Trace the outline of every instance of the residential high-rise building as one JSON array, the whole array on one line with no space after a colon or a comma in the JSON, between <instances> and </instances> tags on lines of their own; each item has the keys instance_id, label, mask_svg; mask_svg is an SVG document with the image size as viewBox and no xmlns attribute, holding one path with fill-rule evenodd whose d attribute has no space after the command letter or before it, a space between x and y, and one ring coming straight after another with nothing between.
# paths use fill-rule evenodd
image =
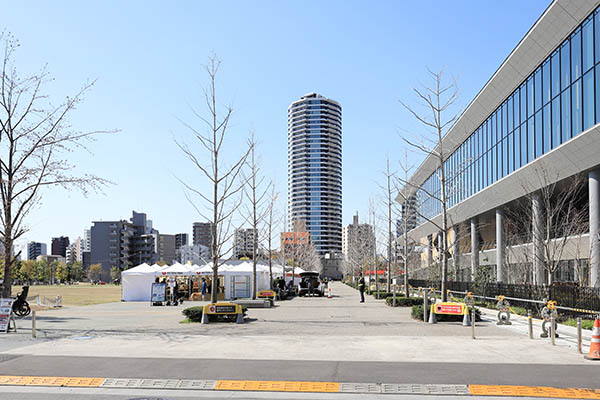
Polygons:
<instances>
[{"instance_id":1,"label":"residential high-rise building","mask_svg":"<svg viewBox=\"0 0 600 400\"><path fill-rule=\"evenodd\" d=\"M172 264L178 259L177 255L176 246L176 235L164 234L154 234L155 242L155 247L157 255L157 260L162 261L168 264Z\"/></svg>"},{"instance_id":2,"label":"residential high-rise building","mask_svg":"<svg viewBox=\"0 0 600 400\"><path fill-rule=\"evenodd\" d=\"M60 236L62 237L56 237L51 239L51 255L59 255L63 257L66 257L66 253L68 246L69 248L70 241L69 243L69 238L64 236Z\"/></svg>"},{"instance_id":3,"label":"residential high-rise building","mask_svg":"<svg viewBox=\"0 0 600 400\"><path fill-rule=\"evenodd\" d=\"M177 233L179 234L175 234L175 246L176 250L180 249L182 245L187 245L189 240L189 235L186 233Z\"/></svg>"},{"instance_id":4,"label":"residential high-rise building","mask_svg":"<svg viewBox=\"0 0 600 400\"><path fill-rule=\"evenodd\" d=\"M83 251L91 252L91 231L90 229L86 229L85 231L84 229L84 247Z\"/></svg>"},{"instance_id":5,"label":"residential high-rise building","mask_svg":"<svg viewBox=\"0 0 600 400\"><path fill-rule=\"evenodd\" d=\"M47 255L47 246L45 243L35 242L29 242L27 245L27 252L28 256L27 259L30 260L36 260L38 256L43 255Z\"/></svg>"},{"instance_id":6,"label":"residential high-rise building","mask_svg":"<svg viewBox=\"0 0 600 400\"><path fill-rule=\"evenodd\" d=\"M210 260L210 252L208 247L198 244L194 245L182 245L178 250L181 264L189 263L199 265L203 265L207 264Z\"/></svg>"},{"instance_id":7,"label":"residential high-rise building","mask_svg":"<svg viewBox=\"0 0 600 400\"><path fill-rule=\"evenodd\" d=\"M291 104L288 109L288 215L292 222L300 220L305 221L307 229L319 255L323 256L327 253L342 251L342 111L339 103L315 93L309 93Z\"/></svg>"},{"instance_id":8,"label":"residential high-rise building","mask_svg":"<svg viewBox=\"0 0 600 400\"><path fill-rule=\"evenodd\" d=\"M152 228L145 214L134 212L130 222L125 220L113 221L94 221L91 229L90 238L91 250L89 260L90 264L101 263L103 268L103 279L108 280L110 276L110 269L114 267L124 270L132 266L143 263L154 264L157 260L155 235L159 232ZM82 258L86 255L82 254Z\"/></svg>"},{"instance_id":9,"label":"residential high-rise building","mask_svg":"<svg viewBox=\"0 0 600 400\"><path fill-rule=\"evenodd\" d=\"M358 257L363 258L372 256L374 247L375 239L372 225L364 223L360 225L358 215L353 215L353 223L348 225L343 228L342 237L343 237L342 246L342 252L345 260Z\"/></svg>"},{"instance_id":10,"label":"residential high-rise building","mask_svg":"<svg viewBox=\"0 0 600 400\"><path fill-rule=\"evenodd\" d=\"M211 248L212 244L212 222L194 222L192 227L193 237L193 245L199 244L206 247Z\"/></svg>"},{"instance_id":11,"label":"residential high-rise building","mask_svg":"<svg viewBox=\"0 0 600 400\"><path fill-rule=\"evenodd\" d=\"M406 229L408 232L415 228L418 224L418 200L416 195L407 196L406 202L404 199L400 199L401 211L401 218L396 221L396 236L399 237L403 235L405 227L404 221L406 218Z\"/></svg>"},{"instance_id":12,"label":"residential high-rise building","mask_svg":"<svg viewBox=\"0 0 600 400\"><path fill-rule=\"evenodd\" d=\"M239 259L244 257L251 258L253 257L253 253L255 236L255 230L251 228L243 229L245 228L240 228L234 230L233 257L235 259Z\"/></svg>"}]
</instances>

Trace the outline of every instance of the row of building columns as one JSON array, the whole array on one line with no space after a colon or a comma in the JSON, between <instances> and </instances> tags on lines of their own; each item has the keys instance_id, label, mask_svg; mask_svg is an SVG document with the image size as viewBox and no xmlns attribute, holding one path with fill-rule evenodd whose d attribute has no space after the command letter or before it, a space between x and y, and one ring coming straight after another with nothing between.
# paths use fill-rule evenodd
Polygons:
<instances>
[{"instance_id":1,"label":"row of building columns","mask_svg":"<svg viewBox=\"0 0 600 400\"><path fill-rule=\"evenodd\" d=\"M600 287L600 170L589 171L589 229L590 251L590 286ZM543 209L539 193L533 193L532 198L532 228L534 283L539 284L547 283L547 272L544 267L544 224ZM507 275L505 257L504 213L502 209L496 209L496 252L497 282L507 282ZM479 245L478 220L476 216L470 219L471 231L471 269L472 277L475 277L479 266ZM454 254L458 254L458 248L454 247Z\"/></svg>"}]
</instances>

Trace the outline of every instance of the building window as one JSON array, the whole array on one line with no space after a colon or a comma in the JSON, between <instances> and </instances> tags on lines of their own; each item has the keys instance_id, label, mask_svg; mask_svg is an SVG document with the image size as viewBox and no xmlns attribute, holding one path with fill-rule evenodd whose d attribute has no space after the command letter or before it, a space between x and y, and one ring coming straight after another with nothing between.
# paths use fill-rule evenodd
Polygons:
<instances>
[{"instance_id":1,"label":"building window","mask_svg":"<svg viewBox=\"0 0 600 400\"><path fill-rule=\"evenodd\" d=\"M561 118L562 122L561 127L561 143L565 142L570 138L571 126L571 109L570 94L570 90L567 89L562 93L561 98L561 107L562 105Z\"/></svg>"},{"instance_id":2,"label":"building window","mask_svg":"<svg viewBox=\"0 0 600 400\"><path fill-rule=\"evenodd\" d=\"M590 70L584 75L583 80L583 130L587 130L594 125L595 104L594 87L594 71Z\"/></svg>"},{"instance_id":3,"label":"building window","mask_svg":"<svg viewBox=\"0 0 600 400\"><path fill-rule=\"evenodd\" d=\"M582 107L581 100L582 96L581 83L581 79L576 80L571 88L572 92L572 126L571 137L575 136L582 131Z\"/></svg>"}]
</instances>

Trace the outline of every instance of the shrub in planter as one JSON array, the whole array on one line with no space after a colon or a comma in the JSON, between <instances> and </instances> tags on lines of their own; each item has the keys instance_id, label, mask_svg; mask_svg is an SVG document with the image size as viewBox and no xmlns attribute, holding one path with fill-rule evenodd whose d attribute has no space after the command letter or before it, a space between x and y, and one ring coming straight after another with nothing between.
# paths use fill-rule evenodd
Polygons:
<instances>
[{"instance_id":1,"label":"shrub in planter","mask_svg":"<svg viewBox=\"0 0 600 400\"><path fill-rule=\"evenodd\" d=\"M376 292L375 291L371 293L376 299L386 299L390 297L393 297L393 293L389 292L384 292L382 291ZM399 296L398 292L396 295Z\"/></svg>"},{"instance_id":2,"label":"shrub in planter","mask_svg":"<svg viewBox=\"0 0 600 400\"><path fill-rule=\"evenodd\" d=\"M191 321L194 322L201 322L202 318L203 308L203 306L195 306L183 310L182 313L185 316Z\"/></svg>"},{"instance_id":3,"label":"shrub in planter","mask_svg":"<svg viewBox=\"0 0 600 400\"><path fill-rule=\"evenodd\" d=\"M413 305L411 311L411 315L413 319L421 320L422 322L423 318L423 305L421 304L419 305Z\"/></svg>"},{"instance_id":4,"label":"shrub in planter","mask_svg":"<svg viewBox=\"0 0 600 400\"><path fill-rule=\"evenodd\" d=\"M399 297L397 295L396 300L396 306L403 307L408 307L421 304L422 305L423 300L419 298L415 298ZM393 306L394 301L393 296L390 296L386 298L386 304L390 306Z\"/></svg>"}]
</instances>

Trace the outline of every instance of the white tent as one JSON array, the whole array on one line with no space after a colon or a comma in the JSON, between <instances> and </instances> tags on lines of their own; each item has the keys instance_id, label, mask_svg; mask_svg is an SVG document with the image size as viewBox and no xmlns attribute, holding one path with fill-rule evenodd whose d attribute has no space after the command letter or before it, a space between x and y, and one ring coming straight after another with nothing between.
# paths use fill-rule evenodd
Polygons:
<instances>
[{"instance_id":1,"label":"white tent","mask_svg":"<svg viewBox=\"0 0 600 400\"><path fill-rule=\"evenodd\" d=\"M191 276L196 275L196 271L194 268L194 266L185 264L176 263L166 267L158 271L157 271L156 275L167 276Z\"/></svg>"},{"instance_id":2,"label":"white tent","mask_svg":"<svg viewBox=\"0 0 600 400\"><path fill-rule=\"evenodd\" d=\"M164 268L156 264L151 266L145 263L144 263L133 268L126 270L121 273L122 283L122 301L150 301L151 295L151 287L157 273Z\"/></svg>"}]
</instances>

